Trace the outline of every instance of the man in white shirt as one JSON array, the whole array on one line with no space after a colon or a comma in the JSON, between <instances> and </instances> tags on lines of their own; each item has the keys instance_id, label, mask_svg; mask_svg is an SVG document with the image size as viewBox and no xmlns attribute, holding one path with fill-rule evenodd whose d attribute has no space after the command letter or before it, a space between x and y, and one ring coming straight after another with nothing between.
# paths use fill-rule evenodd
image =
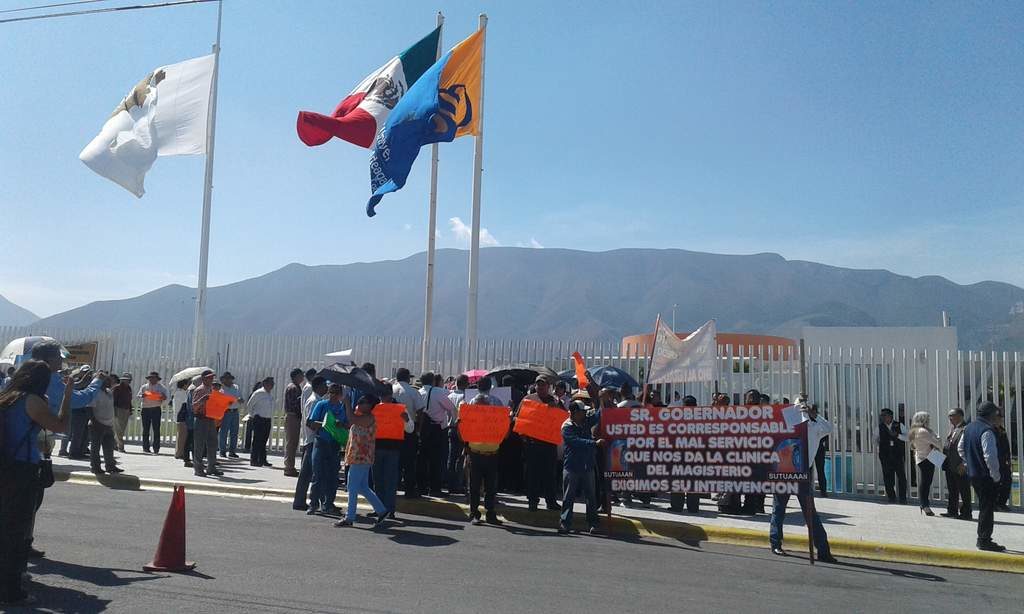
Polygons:
<instances>
[{"instance_id":1,"label":"man in white shirt","mask_svg":"<svg viewBox=\"0 0 1024 614\"><path fill-rule=\"evenodd\" d=\"M327 392L328 387L326 380L322 377L313 375L306 381L311 391L303 403L302 413L301 446L300 450L301 456L301 463L293 501L293 509L303 511L309 510L309 488L312 477L313 464L312 459L313 445L316 433L306 425L313 407Z\"/></svg>"},{"instance_id":2,"label":"man in white shirt","mask_svg":"<svg viewBox=\"0 0 1024 614\"><path fill-rule=\"evenodd\" d=\"M459 408L466 400L469 379L467 375L463 374L456 379L456 389L448 395L454 409L454 414L448 425L449 445L446 469L446 480L450 493L464 493L463 483L464 471L464 447L460 438L457 425L459 416Z\"/></svg>"},{"instance_id":3,"label":"man in white shirt","mask_svg":"<svg viewBox=\"0 0 1024 614\"><path fill-rule=\"evenodd\" d=\"M253 431L253 437L250 458L250 465L257 467L272 467L267 461L266 449L270 433L274 411L274 400L271 393L275 383L273 377L267 377L262 380L261 387L254 391L247 403L250 426Z\"/></svg>"},{"instance_id":4,"label":"man in white shirt","mask_svg":"<svg viewBox=\"0 0 1024 614\"><path fill-rule=\"evenodd\" d=\"M417 458L419 451L419 413L424 408L425 403L418 390L410 384L411 374L408 368L401 367L396 372L396 381L393 385L393 398L395 402L405 404L406 412L411 418L414 424L414 432L406 434L401 453L401 482L406 498L410 499L419 498L420 494L417 485Z\"/></svg>"},{"instance_id":5,"label":"man in white shirt","mask_svg":"<svg viewBox=\"0 0 1024 614\"><path fill-rule=\"evenodd\" d=\"M219 431L219 453L220 457L228 456L232 458L239 458L236 452L239 428L239 411L244 402L241 391L235 383L235 377L229 372L224 372L219 378L222 385L221 392L237 399L226 409Z\"/></svg>"},{"instance_id":6,"label":"man in white shirt","mask_svg":"<svg viewBox=\"0 0 1024 614\"><path fill-rule=\"evenodd\" d=\"M420 484L420 491L424 490L424 486L428 486L430 497L443 497L442 480L448 442L446 428L455 418L455 408L446 389L431 385L435 380L433 372L426 372L421 375L421 386L420 393L424 406L421 422L420 441L420 462L426 463L426 484Z\"/></svg>"},{"instance_id":7,"label":"man in white shirt","mask_svg":"<svg viewBox=\"0 0 1024 614\"><path fill-rule=\"evenodd\" d=\"M317 371L311 368L305 372L304 383L301 390L301 396L300 401L303 407L305 406L307 399L314 393L313 389L312 380L316 377Z\"/></svg>"},{"instance_id":8,"label":"man in white shirt","mask_svg":"<svg viewBox=\"0 0 1024 614\"><path fill-rule=\"evenodd\" d=\"M819 416L813 419L809 416L810 408L803 394L796 404L801 407L801 423L807 423L808 459L812 465L811 470L812 474L809 482L813 483L813 460L823 437L831 433L832 427L828 421ZM808 514L808 505L812 504L813 493L806 495L796 495L804 518L811 515L812 536L819 561L830 563L838 562L831 554L826 531L815 509ZM772 553L778 556L788 556L782 547L783 539L783 525L785 520L786 510L790 495L786 494L774 494L770 521L769 541Z\"/></svg>"}]
</instances>

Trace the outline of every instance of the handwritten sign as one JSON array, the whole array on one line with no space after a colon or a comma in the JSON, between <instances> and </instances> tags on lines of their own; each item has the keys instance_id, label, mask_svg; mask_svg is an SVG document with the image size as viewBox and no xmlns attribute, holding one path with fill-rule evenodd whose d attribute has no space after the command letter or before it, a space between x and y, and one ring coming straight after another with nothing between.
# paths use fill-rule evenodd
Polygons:
<instances>
[{"instance_id":1,"label":"handwritten sign","mask_svg":"<svg viewBox=\"0 0 1024 614\"><path fill-rule=\"evenodd\" d=\"M465 404L461 406L458 426L460 437L465 443L500 444L508 434L510 423L508 407L471 404Z\"/></svg>"},{"instance_id":2,"label":"handwritten sign","mask_svg":"<svg viewBox=\"0 0 1024 614\"><path fill-rule=\"evenodd\" d=\"M562 425L568 417L568 412L559 408L548 406L538 401L524 399L521 403L517 416L514 431L520 435L556 445L562 443L561 430Z\"/></svg>"},{"instance_id":3,"label":"handwritten sign","mask_svg":"<svg viewBox=\"0 0 1024 614\"><path fill-rule=\"evenodd\" d=\"M405 432L404 428L405 422L401 415L406 409L405 405L400 403L379 403L373 409L373 414L376 420L376 439L381 440L404 440L405 436Z\"/></svg>"}]
</instances>

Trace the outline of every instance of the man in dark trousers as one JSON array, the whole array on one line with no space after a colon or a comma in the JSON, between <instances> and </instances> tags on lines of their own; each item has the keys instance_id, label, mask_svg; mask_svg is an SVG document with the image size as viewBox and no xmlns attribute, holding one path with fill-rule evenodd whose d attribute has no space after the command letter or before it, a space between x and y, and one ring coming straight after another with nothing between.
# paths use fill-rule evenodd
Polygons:
<instances>
[{"instance_id":1,"label":"man in dark trousers","mask_svg":"<svg viewBox=\"0 0 1024 614\"><path fill-rule=\"evenodd\" d=\"M999 511L1009 511L1009 502L1012 486L1012 471L1010 447L1010 443L1006 429L1003 415L1001 411L999 417L994 423L997 445L997 455L999 462L1001 480L996 484L996 502L995 509Z\"/></svg>"},{"instance_id":2,"label":"man in dark trousers","mask_svg":"<svg viewBox=\"0 0 1024 614\"><path fill-rule=\"evenodd\" d=\"M995 507L997 494L996 490L1001 478L998 455L997 440L994 425L998 420L1001 412L994 403L986 401L977 410L978 419L970 423L965 429L958 447L958 453L966 464L968 476L974 489L979 505L979 511L977 531L977 549L986 551L1001 552L1006 549L992 540Z\"/></svg>"},{"instance_id":3,"label":"man in dark trousers","mask_svg":"<svg viewBox=\"0 0 1024 614\"><path fill-rule=\"evenodd\" d=\"M545 499L547 510L561 511L557 496L555 470L558 464L557 445L523 436L522 438L525 464L529 510L536 511L541 497ZM551 382L542 374L535 379L536 393L525 396L523 400L530 400L539 402L549 406L561 408L559 402L551 393Z\"/></svg>"},{"instance_id":4,"label":"man in dark trousers","mask_svg":"<svg viewBox=\"0 0 1024 614\"><path fill-rule=\"evenodd\" d=\"M898 482L898 495L900 504L905 504L907 496L907 483L905 465L906 427L894 420L892 409L884 408L880 412L881 420L879 424L878 447L878 452L881 464L886 496L891 504L897 501L897 494L894 490L894 483Z\"/></svg>"},{"instance_id":5,"label":"man in dark trousers","mask_svg":"<svg viewBox=\"0 0 1024 614\"><path fill-rule=\"evenodd\" d=\"M829 443L829 436L825 435L821 440L814 458L815 471L817 475L818 486L820 497L828 498L827 485L827 477L825 469L825 461ZM815 422L819 420L819 410L817 404L810 404L808 414L810 421Z\"/></svg>"},{"instance_id":6,"label":"man in dark trousers","mask_svg":"<svg viewBox=\"0 0 1024 614\"><path fill-rule=\"evenodd\" d=\"M960 408L955 408L949 411L950 431L946 438L944 452L946 459L943 464L949 491L947 509L943 516L968 520L972 520L971 496L970 492L971 486L965 463L958 451L959 444L965 430L964 411Z\"/></svg>"}]
</instances>

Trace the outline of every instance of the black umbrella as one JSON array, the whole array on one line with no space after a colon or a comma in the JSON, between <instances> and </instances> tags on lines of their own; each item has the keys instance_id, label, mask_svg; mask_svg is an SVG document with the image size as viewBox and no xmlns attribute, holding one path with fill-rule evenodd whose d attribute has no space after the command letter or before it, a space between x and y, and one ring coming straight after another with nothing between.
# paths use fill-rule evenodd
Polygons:
<instances>
[{"instance_id":1,"label":"black umbrella","mask_svg":"<svg viewBox=\"0 0 1024 614\"><path fill-rule=\"evenodd\" d=\"M360 368L340 364L336 364L321 370L317 375L332 383L337 383L357 390L364 393L380 394L380 387L384 385L373 379L367 372Z\"/></svg>"},{"instance_id":2,"label":"black umbrella","mask_svg":"<svg viewBox=\"0 0 1024 614\"><path fill-rule=\"evenodd\" d=\"M486 376L495 378L499 385L503 385L503 379L507 376L511 376L515 384L521 386L526 387L533 383L539 375L545 376L552 383L557 382L559 378L558 374L550 368L543 365L537 364L524 363L524 364L505 366L492 369Z\"/></svg>"}]
</instances>

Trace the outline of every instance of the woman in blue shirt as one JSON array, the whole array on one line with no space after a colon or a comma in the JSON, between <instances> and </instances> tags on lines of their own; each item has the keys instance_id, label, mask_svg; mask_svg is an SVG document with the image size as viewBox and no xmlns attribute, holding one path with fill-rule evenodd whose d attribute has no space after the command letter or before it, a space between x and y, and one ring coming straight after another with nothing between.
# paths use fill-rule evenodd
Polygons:
<instances>
[{"instance_id":1,"label":"woman in blue shirt","mask_svg":"<svg viewBox=\"0 0 1024 614\"><path fill-rule=\"evenodd\" d=\"M41 456L38 441L39 428L62 434L67 429L73 388L65 380L64 392L58 414L54 416L50 411L46 395L51 376L51 369L44 361L29 360L22 364L0 396L0 417L4 422L2 447L0 451L0 604L26 604L32 601L20 582L26 568L28 551L28 533L38 495L39 468Z\"/></svg>"}]
</instances>

